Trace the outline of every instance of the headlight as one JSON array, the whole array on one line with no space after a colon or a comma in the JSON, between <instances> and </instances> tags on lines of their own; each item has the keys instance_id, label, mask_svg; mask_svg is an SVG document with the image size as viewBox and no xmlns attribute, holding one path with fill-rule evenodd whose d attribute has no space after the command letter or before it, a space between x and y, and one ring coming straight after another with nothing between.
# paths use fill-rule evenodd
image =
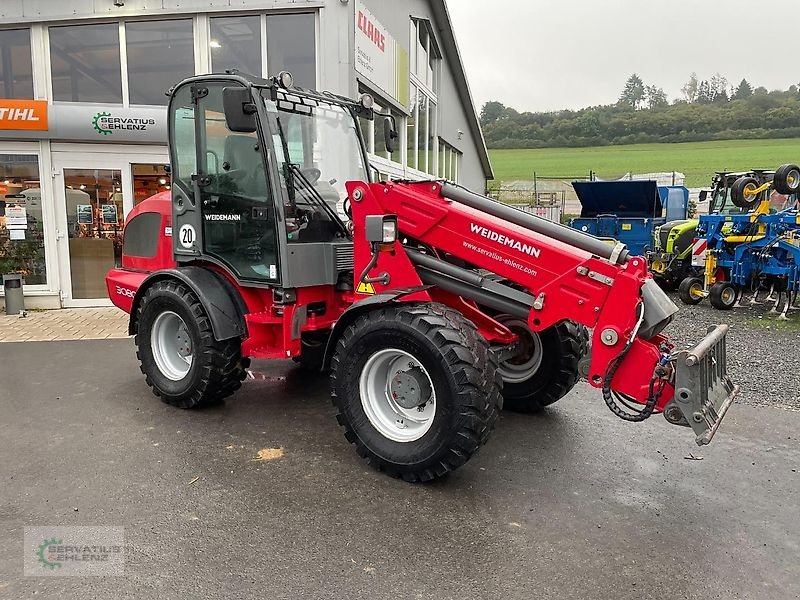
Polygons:
<instances>
[{"instance_id":1,"label":"headlight","mask_svg":"<svg viewBox=\"0 0 800 600\"><path fill-rule=\"evenodd\" d=\"M293 77L291 73L287 71L283 71L278 75L279 84L285 89L289 89L294 86L294 82Z\"/></svg>"},{"instance_id":2,"label":"headlight","mask_svg":"<svg viewBox=\"0 0 800 600\"><path fill-rule=\"evenodd\" d=\"M373 108L374 104L374 97L369 94L362 94L359 99L360 104L364 109L369 110Z\"/></svg>"}]
</instances>

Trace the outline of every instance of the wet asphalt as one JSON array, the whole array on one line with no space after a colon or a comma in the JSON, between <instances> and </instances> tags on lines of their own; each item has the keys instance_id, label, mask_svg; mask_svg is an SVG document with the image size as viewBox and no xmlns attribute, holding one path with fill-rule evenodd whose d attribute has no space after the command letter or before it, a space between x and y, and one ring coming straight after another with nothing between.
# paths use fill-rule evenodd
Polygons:
<instances>
[{"instance_id":1,"label":"wet asphalt","mask_svg":"<svg viewBox=\"0 0 800 600\"><path fill-rule=\"evenodd\" d=\"M226 404L201 411L182 411L163 404L145 387L130 340L0 344L0 598L366 598L475 598L644 599L721 598L788 599L800 597L800 411L736 404L711 447L698 449L689 430L671 426L658 416L641 425L620 422L606 409L598 392L583 384L542 416L504 414L487 446L464 467L436 484L412 486L371 471L345 442L328 399L327 381L284 363L256 365L264 377L249 382ZM23 577L23 527L33 525L109 525L125 527L126 563L124 577ZM259 450L282 448L282 456L258 461Z\"/></svg>"}]
</instances>

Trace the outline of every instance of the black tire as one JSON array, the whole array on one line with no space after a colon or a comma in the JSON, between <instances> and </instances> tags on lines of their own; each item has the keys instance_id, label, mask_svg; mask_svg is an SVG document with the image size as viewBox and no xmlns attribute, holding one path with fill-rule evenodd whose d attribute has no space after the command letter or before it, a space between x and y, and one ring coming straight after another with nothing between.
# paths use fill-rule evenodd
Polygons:
<instances>
[{"instance_id":1,"label":"black tire","mask_svg":"<svg viewBox=\"0 0 800 600\"><path fill-rule=\"evenodd\" d=\"M762 195L758 194L754 196L749 196L747 192L761 187L759 181L752 177L741 177L734 182L731 188L731 199L735 206L746 210L750 210L756 207L760 202Z\"/></svg>"},{"instance_id":2,"label":"black tire","mask_svg":"<svg viewBox=\"0 0 800 600\"><path fill-rule=\"evenodd\" d=\"M737 288L729 282L717 282L712 285L709 291L709 301L714 308L720 310L731 310L734 306L738 297Z\"/></svg>"},{"instance_id":3,"label":"black tire","mask_svg":"<svg viewBox=\"0 0 800 600\"><path fill-rule=\"evenodd\" d=\"M155 283L145 292L139 306L135 342L141 370L154 394L168 404L181 408L195 408L216 403L238 390L246 375L249 359L241 358L241 340L237 338L220 342L215 340L208 315L196 295L185 285L175 280L163 280ZM181 318L191 342L192 354L191 365L184 377L178 380L171 379L160 370L154 355L152 344L153 325L159 315L166 312L173 312Z\"/></svg>"},{"instance_id":4,"label":"black tire","mask_svg":"<svg viewBox=\"0 0 800 600\"><path fill-rule=\"evenodd\" d=\"M702 292L704 285L703 280L697 277L687 277L680 283L678 291L680 300L685 304L690 305L698 305L704 297L697 292Z\"/></svg>"},{"instance_id":5,"label":"black tire","mask_svg":"<svg viewBox=\"0 0 800 600\"><path fill-rule=\"evenodd\" d=\"M778 193L786 195L791 195L797 193L800 188L800 167L793 164L783 164L776 171L773 180L773 186Z\"/></svg>"},{"instance_id":6,"label":"black tire","mask_svg":"<svg viewBox=\"0 0 800 600\"><path fill-rule=\"evenodd\" d=\"M499 315L494 318L519 335L525 356L515 358L500 364L499 368L503 381L504 409L516 412L527 413L537 412L563 398L576 384L580 377L578 365L580 360L588 350L589 342L588 330L583 326L571 321L562 322L539 333L532 333L524 320L507 315ZM530 375L526 375L526 367L537 369Z\"/></svg>"},{"instance_id":7,"label":"black tire","mask_svg":"<svg viewBox=\"0 0 800 600\"><path fill-rule=\"evenodd\" d=\"M331 362L332 401L338 410L337 420L345 430L345 438L355 445L357 452L374 468L410 482L430 481L443 476L467 462L487 440L495 424L502 404L501 383L494 354L475 326L458 312L440 304L412 304L380 307L360 316L342 333ZM405 352L424 369L435 395L435 410L428 430L417 439L397 442L378 430L369 417L362 402L360 386L362 373L381 351Z\"/></svg>"}]
</instances>

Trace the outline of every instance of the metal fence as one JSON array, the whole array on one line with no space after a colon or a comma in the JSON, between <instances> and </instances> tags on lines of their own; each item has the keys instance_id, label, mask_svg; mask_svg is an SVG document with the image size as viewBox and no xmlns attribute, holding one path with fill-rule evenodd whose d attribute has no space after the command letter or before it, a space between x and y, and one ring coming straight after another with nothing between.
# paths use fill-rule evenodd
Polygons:
<instances>
[{"instance_id":1,"label":"metal fence","mask_svg":"<svg viewBox=\"0 0 800 600\"><path fill-rule=\"evenodd\" d=\"M684 174L677 172L634 174L629 172L619 176L601 179L596 172L591 171L587 174L568 176L541 176L534 172L532 180L525 180L496 182L496 187L490 190L490 194L493 198L521 209L557 221L564 219L566 215L577 215L581 213L581 206L573 187L572 182L580 181L654 180L659 185L683 185L685 178ZM555 206L559 209L551 208Z\"/></svg>"},{"instance_id":2,"label":"metal fence","mask_svg":"<svg viewBox=\"0 0 800 600\"><path fill-rule=\"evenodd\" d=\"M514 187L500 187L489 190L490 197L527 213L539 216L555 222L560 222L564 213L565 201L565 191L544 191L538 192L527 189Z\"/></svg>"}]
</instances>

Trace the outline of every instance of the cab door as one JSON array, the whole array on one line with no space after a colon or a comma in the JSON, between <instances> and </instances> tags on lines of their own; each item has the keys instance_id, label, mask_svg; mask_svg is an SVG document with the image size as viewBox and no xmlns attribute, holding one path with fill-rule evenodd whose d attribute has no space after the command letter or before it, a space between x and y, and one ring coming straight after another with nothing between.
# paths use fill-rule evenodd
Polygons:
<instances>
[{"instance_id":1,"label":"cab door","mask_svg":"<svg viewBox=\"0 0 800 600\"><path fill-rule=\"evenodd\" d=\"M264 159L263 145L257 133L237 133L230 130L226 123L223 106L223 89L238 84L231 81L204 81L185 85L176 92L171 104L171 127L173 162L173 205L175 220L173 227L174 247L178 262L206 258L223 265L239 280L261 283L279 283L280 271L275 203Z\"/></svg>"}]
</instances>

